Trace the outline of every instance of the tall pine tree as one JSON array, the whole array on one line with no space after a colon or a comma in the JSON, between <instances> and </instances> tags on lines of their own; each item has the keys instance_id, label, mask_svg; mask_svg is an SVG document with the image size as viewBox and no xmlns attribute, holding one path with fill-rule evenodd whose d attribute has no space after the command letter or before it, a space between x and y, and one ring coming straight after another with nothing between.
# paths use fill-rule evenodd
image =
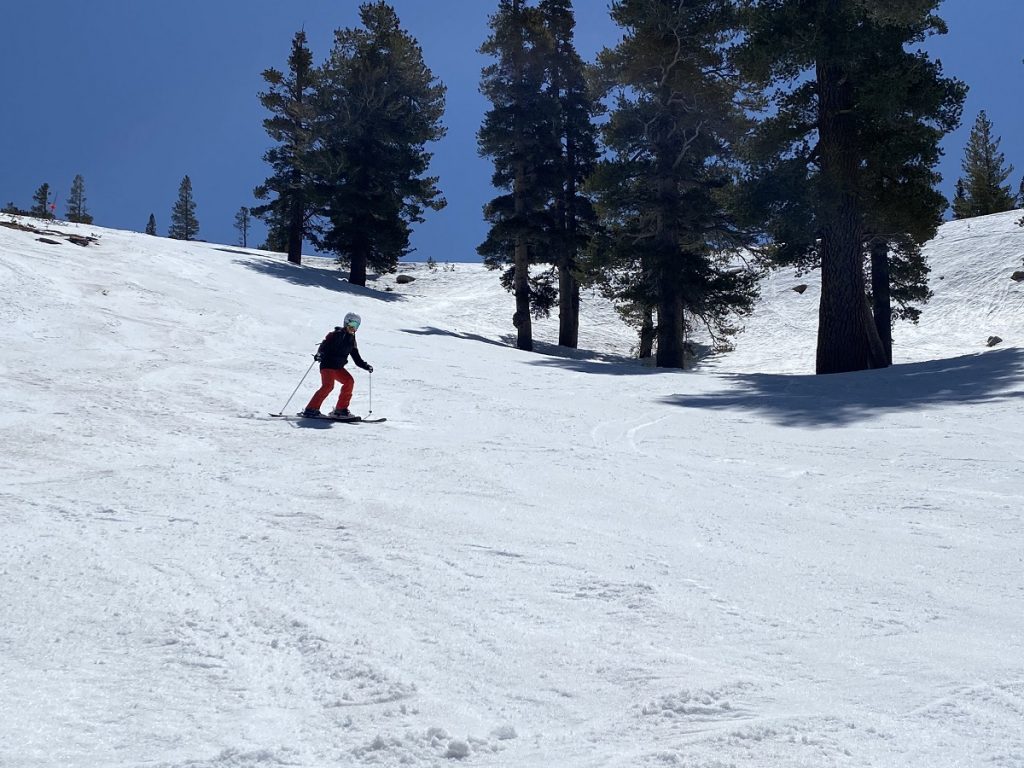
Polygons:
<instances>
[{"instance_id":1,"label":"tall pine tree","mask_svg":"<svg viewBox=\"0 0 1024 768\"><path fill-rule=\"evenodd\" d=\"M875 324L886 352L887 363L892 364L892 325L897 318L916 322L931 293L928 284L929 269L921 247L935 236L948 203L937 187L941 178L935 169L941 156L940 141L959 124L965 88L959 81L943 77L940 67L921 52L906 50L906 41L921 42L928 28L928 22L910 17L907 24L896 19L875 29L875 51L863 64L875 72L862 98L861 144L866 148L862 182L865 207L865 247L870 263L872 308Z\"/></svg>"},{"instance_id":2,"label":"tall pine tree","mask_svg":"<svg viewBox=\"0 0 1024 768\"><path fill-rule=\"evenodd\" d=\"M29 215L36 217L50 219L53 215L50 204L50 188L48 183L43 183L32 196L32 205L29 211Z\"/></svg>"},{"instance_id":3,"label":"tall pine tree","mask_svg":"<svg viewBox=\"0 0 1024 768\"><path fill-rule=\"evenodd\" d=\"M195 215L196 207L190 178L187 174L180 184L178 196L171 213L171 224L167 235L172 239L187 240L194 240L199 230L199 223Z\"/></svg>"},{"instance_id":4,"label":"tall pine tree","mask_svg":"<svg viewBox=\"0 0 1024 768\"><path fill-rule=\"evenodd\" d=\"M750 199L761 203L760 212L770 225L780 261L808 268L820 265L822 277L816 368L818 374L886 367L890 358L868 302L864 266L866 243L877 233L888 234L891 222L882 221L879 184L884 184L884 153L877 136L890 137L903 130L915 131L913 139L924 154L916 161L907 145L892 151L904 153L893 161L917 168L911 190L926 187L935 155L932 146L945 129L949 114L958 115L964 91L956 81L942 81L940 68L921 53L911 61L901 61L896 52L947 29L935 12L941 0L742 0L746 15L746 35L741 57L747 75L775 93L775 114L764 121L752 149L752 160L761 183ZM920 77L928 89L945 93L934 104L913 106L905 116L886 88L907 94L888 68L896 64L901 76ZM934 209L930 202L914 215L932 221ZM897 234L912 230L906 214ZM896 106L897 113L886 119L886 109ZM927 71L914 73L915 64Z\"/></svg>"},{"instance_id":5,"label":"tall pine tree","mask_svg":"<svg viewBox=\"0 0 1024 768\"><path fill-rule=\"evenodd\" d=\"M86 200L84 189L84 178L80 175L76 175L73 180L69 196L67 207L66 216L69 221L78 223L91 224L94 218L89 214L85 204Z\"/></svg>"},{"instance_id":6,"label":"tall pine tree","mask_svg":"<svg viewBox=\"0 0 1024 768\"><path fill-rule=\"evenodd\" d=\"M727 198L738 174L732 160L733 146L745 132L748 123L740 106L744 90L728 59L728 48L737 33L734 3L725 0L622 0L612 5L612 18L626 32L618 46L601 54L602 76L615 92L615 103L604 132L605 143L612 155L595 177L594 186L608 234L602 245L610 258L607 270L613 277L618 300L634 307L641 322L641 353L656 330L658 367L680 368L685 366L686 332L691 320L702 321L717 337L730 330L731 317L751 310L757 286L751 273L733 267L728 255L751 242L751 235L738 226ZM651 328L655 311L658 325Z\"/></svg>"},{"instance_id":7,"label":"tall pine tree","mask_svg":"<svg viewBox=\"0 0 1024 768\"><path fill-rule=\"evenodd\" d=\"M330 57L321 69L322 83L318 97L318 151L315 160L314 181L316 189L315 211L322 223L313 240L319 248L337 254L341 262L350 265L349 283L365 286L368 268L384 273L396 271L399 259L408 253L412 224L422 222L425 209L439 210L447 204L437 186L437 177L426 176L432 156L426 145L442 138L445 89L425 64L419 44L401 27L397 14L387 2L362 3L359 10L362 27L337 30Z\"/></svg>"},{"instance_id":8,"label":"tall pine tree","mask_svg":"<svg viewBox=\"0 0 1024 768\"><path fill-rule=\"evenodd\" d=\"M981 110L971 131L962 164L963 175L958 182L957 191L953 206L954 218L961 219L987 215L1012 210L1017 206L1017 201L1010 185L1005 184L1014 169L1012 165L1006 165L1005 156L999 149L1001 139L993 135L993 126L985 112Z\"/></svg>"},{"instance_id":9,"label":"tall pine tree","mask_svg":"<svg viewBox=\"0 0 1024 768\"><path fill-rule=\"evenodd\" d=\"M144 232L146 234L156 236L157 234L157 228L155 216L152 212L149 216Z\"/></svg>"},{"instance_id":10,"label":"tall pine tree","mask_svg":"<svg viewBox=\"0 0 1024 768\"><path fill-rule=\"evenodd\" d=\"M481 91L492 104L477 135L480 154L493 160L492 185L504 192L486 205L483 214L491 226L484 242L476 249L490 268L506 267L502 281L515 295L516 308L513 317L518 349L533 350L532 317L547 312L554 296L542 280L531 280L530 264L547 260L545 253L556 226L551 203L561 161L558 100L545 87L551 41L540 13L520 0L500 0L497 12L490 18L491 35L481 47L481 52L496 60L482 71Z\"/></svg>"},{"instance_id":11,"label":"tall pine tree","mask_svg":"<svg viewBox=\"0 0 1024 768\"><path fill-rule=\"evenodd\" d=\"M262 218L271 229L286 228L286 235L274 238L286 243L288 262L300 264L302 249L310 218L310 172L311 152L315 139L315 96L317 84L317 72L312 65L312 55L307 46L305 31L299 31L293 38L287 73L271 68L261 75L270 88L259 94L260 102L272 115L263 122L266 131L277 144L263 155L273 170L273 175L254 189L255 198L269 202L252 208L252 215Z\"/></svg>"},{"instance_id":12,"label":"tall pine tree","mask_svg":"<svg viewBox=\"0 0 1024 768\"><path fill-rule=\"evenodd\" d=\"M594 171L598 157L597 130L594 120L601 110L599 102L591 95L586 76L586 67L575 48L574 37L575 20L570 0L540 0L538 10L549 40L546 48L548 91L557 104L557 121L555 125L560 153L555 162L553 199L554 217L550 249L558 277L559 313L559 345L574 348L578 347L580 301L581 255L586 249L596 228L596 214L590 198L582 191L584 184Z\"/></svg>"},{"instance_id":13,"label":"tall pine tree","mask_svg":"<svg viewBox=\"0 0 1024 768\"><path fill-rule=\"evenodd\" d=\"M242 206L235 215L234 224L239 233L239 244L243 247L248 247L247 243L251 217L249 208Z\"/></svg>"}]
</instances>

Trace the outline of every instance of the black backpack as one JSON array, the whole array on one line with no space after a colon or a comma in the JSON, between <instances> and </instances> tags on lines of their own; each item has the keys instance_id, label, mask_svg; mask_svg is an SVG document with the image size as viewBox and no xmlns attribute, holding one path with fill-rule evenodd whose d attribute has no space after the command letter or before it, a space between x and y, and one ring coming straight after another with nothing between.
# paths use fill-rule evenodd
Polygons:
<instances>
[{"instance_id":1,"label":"black backpack","mask_svg":"<svg viewBox=\"0 0 1024 768\"><path fill-rule=\"evenodd\" d=\"M340 364L340 359L343 355L347 356L344 349L346 341L345 336L345 331L340 327L336 327L334 331L328 334L318 349L318 356L321 362L336 365Z\"/></svg>"}]
</instances>

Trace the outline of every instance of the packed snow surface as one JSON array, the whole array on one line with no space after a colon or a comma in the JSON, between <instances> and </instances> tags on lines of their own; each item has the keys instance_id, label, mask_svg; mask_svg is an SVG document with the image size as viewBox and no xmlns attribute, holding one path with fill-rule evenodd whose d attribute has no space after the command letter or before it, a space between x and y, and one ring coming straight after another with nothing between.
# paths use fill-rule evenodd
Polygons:
<instances>
[{"instance_id":1,"label":"packed snow surface","mask_svg":"<svg viewBox=\"0 0 1024 768\"><path fill-rule=\"evenodd\" d=\"M896 364L889 370L819 377L812 375L818 289L815 275L774 274L735 349L682 372L657 370L629 358L635 335L597 295L586 294L579 352L558 349L556 318L537 323L538 351L518 352L512 342L513 298L479 265L409 266L412 284L384 276L356 289L328 259L292 266L273 253L7 216L0 232L0 763L9 768L85 767L414 766L785 768L799 766L1024 766L1024 284L1010 279L1024 264L1020 212L947 224L928 248L935 295L918 325L896 327ZM354 411L388 418L382 425L274 420L270 412L300 410L315 388L311 352L348 310L362 314L359 348L376 373L358 371Z\"/></svg>"}]
</instances>

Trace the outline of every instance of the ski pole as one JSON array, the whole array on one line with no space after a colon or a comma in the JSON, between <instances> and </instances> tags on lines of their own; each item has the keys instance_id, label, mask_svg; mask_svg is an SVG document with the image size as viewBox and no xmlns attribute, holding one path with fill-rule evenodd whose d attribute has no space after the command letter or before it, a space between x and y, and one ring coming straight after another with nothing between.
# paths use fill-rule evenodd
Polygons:
<instances>
[{"instance_id":1,"label":"ski pole","mask_svg":"<svg viewBox=\"0 0 1024 768\"><path fill-rule=\"evenodd\" d=\"M293 391L284 405L278 414L271 414L277 416L283 416L285 410L293 397L301 386L309 372L310 372L317 361L315 358L303 376L299 383Z\"/></svg>"},{"instance_id":2,"label":"ski pole","mask_svg":"<svg viewBox=\"0 0 1024 768\"><path fill-rule=\"evenodd\" d=\"M369 373L369 385L368 389L369 405L368 415L372 415L372 370Z\"/></svg>"}]
</instances>

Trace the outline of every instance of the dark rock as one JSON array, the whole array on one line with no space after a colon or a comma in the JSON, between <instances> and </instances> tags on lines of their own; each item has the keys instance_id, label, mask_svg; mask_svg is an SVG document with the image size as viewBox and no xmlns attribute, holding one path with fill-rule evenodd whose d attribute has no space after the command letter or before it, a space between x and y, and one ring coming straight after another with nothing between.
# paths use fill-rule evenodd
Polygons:
<instances>
[{"instance_id":1,"label":"dark rock","mask_svg":"<svg viewBox=\"0 0 1024 768\"><path fill-rule=\"evenodd\" d=\"M802 284L795 286L791 289L799 294L803 294L807 290L808 286L807 284Z\"/></svg>"},{"instance_id":2,"label":"dark rock","mask_svg":"<svg viewBox=\"0 0 1024 768\"><path fill-rule=\"evenodd\" d=\"M1019 282L1024 281L1024 271L1017 270L1011 275L1011 279L1015 281L1015 282Z\"/></svg>"},{"instance_id":3,"label":"dark rock","mask_svg":"<svg viewBox=\"0 0 1024 768\"><path fill-rule=\"evenodd\" d=\"M18 222L12 221L0 221L0 225L5 227L22 231L31 232L36 232L36 230L31 227L25 225Z\"/></svg>"},{"instance_id":4,"label":"dark rock","mask_svg":"<svg viewBox=\"0 0 1024 768\"><path fill-rule=\"evenodd\" d=\"M997 336L989 336L986 344L989 348L995 346L1004 340Z\"/></svg>"},{"instance_id":5,"label":"dark rock","mask_svg":"<svg viewBox=\"0 0 1024 768\"><path fill-rule=\"evenodd\" d=\"M401 274L396 277L396 282L399 284L405 284L409 283L414 282L416 278L412 276L405 274Z\"/></svg>"}]
</instances>

